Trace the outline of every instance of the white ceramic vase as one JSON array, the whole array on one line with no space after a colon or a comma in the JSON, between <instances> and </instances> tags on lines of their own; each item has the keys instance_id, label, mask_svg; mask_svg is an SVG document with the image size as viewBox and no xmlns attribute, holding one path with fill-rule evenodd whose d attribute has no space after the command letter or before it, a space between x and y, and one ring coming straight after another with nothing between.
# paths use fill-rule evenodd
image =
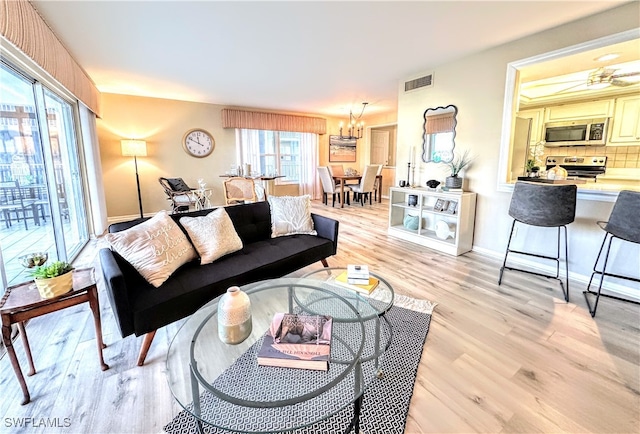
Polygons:
<instances>
[{"instance_id":1,"label":"white ceramic vase","mask_svg":"<svg viewBox=\"0 0 640 434\"><path fill-rule=\"evenodd\" d=\"M226 293L222 296L218 304L218 330L219 338L224 342L228 344L238 344L242 342L251 334L252 328L251 308L249 296L238 287L234 286L229 288Z\"/></svg>"}]
</instances>

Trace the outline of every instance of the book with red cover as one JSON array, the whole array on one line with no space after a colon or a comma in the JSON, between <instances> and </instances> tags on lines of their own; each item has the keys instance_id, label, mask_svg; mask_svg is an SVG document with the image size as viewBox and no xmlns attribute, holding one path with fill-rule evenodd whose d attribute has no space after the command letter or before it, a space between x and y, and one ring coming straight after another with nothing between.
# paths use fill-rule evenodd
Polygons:
<instances>
[{"instance_id":1,"label":"book with red cover","mask_svg":"<svg viewBox=\"0 0 640 434\"><path fill-rule=\"evenodd\" d=\"M262 346L257 357L258 364L262 366L271 366L318 370L328 370L330 355L330 348L332 328L332 317L324 315L312 315L281 313L276 313L269 329L263 339Z\"/></svg>"}]
</instances>

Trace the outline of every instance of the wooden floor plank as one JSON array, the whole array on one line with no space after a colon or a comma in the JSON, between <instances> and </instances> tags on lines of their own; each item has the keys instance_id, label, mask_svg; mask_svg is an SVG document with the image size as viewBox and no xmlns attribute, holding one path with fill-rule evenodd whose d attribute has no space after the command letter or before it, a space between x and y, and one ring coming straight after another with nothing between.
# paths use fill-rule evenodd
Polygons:
<instances>
[{"instance_id":1,"label":"wooden floor plank","mask_svg":"<svg viewBox=\"0 0 640 434\"><path fill-rule=\"evenodd\" d=\"M340 220L338 254L328 260L333 267L353 263L367 263L391 283L396 293L437 302L419 368L406 426L406 434L457 432L603 432L640 433L640 306L603 298L596 318L591 318L581 293L583 286L571 281L571 303L565 303L557 281L508 270L500 287L497 282L501 261L475 252L453 257L387 236L388 201L381 204L332 208L314 200L312 211ZM25 407L19 404L21 393L7 357L0 359L0 414L2 418L69 418L70 427L46 429L47 433L87 432L98 433L158 433L181 409L172 397L165 376L165 359L170 341L182 323L178 322L158 330L144 367L135 366L142 338L121 338L101 280L99 284L106 361L112 367L103 373L99 368L91 313L86 306L39 318L27 326L39 374L27 379L34 401ZM99 239L83 252L79 262L96 265L97 249L105 244ZM19 339L15 347L24 370L27 365ZM318 262L292 274L297 276L322 267ZM10 432L45 432L37 429L21 430L11 426Z\"/></svg>"}]
</instances>

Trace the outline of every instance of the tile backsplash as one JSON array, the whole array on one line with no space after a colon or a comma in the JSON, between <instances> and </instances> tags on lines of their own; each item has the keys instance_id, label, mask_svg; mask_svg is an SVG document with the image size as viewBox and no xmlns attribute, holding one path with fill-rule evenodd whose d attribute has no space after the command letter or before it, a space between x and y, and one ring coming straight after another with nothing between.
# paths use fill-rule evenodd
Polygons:
<instances>
[{"instance_id":1,"label":"tile backsplash","mask_svg":"<svg viewBox=\"0 0 640 434\"><path fill-rule=\"evenodd\" d=\"M578 147L565 147L545 148L542 162L549 156L596 156L607 155L607 168L640 168L640 146L582 146Z\"/></svg>"}]
</instances>

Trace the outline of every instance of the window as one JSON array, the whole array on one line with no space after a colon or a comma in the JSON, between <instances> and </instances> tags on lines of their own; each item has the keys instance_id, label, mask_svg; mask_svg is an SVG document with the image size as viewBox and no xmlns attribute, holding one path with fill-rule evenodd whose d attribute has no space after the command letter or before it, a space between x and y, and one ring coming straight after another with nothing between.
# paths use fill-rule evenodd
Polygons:
<instances>
[{"instance_id":1,"label":"window","mask_svg":"<svg viewBox=\"0 0 640 434\"><path fill-rule=\"evenodd\" d=\"M13 68L9 64L1 63L0 68L0 237L1 252L0 269L7 286L31 279L27 269L23 268L19 259L21 255L38 252L47 252L49 261L59 260L72 261L88 240L88 227L79 161L79 150L76 123L78 106Z\"/></svg>"},{"instance_id":2,"label":"window","mask_svg":"<svg viewBox=\"0 0 640 434\"><path fill-rule=\"evenodd\" d=\"M301 144L304 136L315 136L309 133L283 132L260 130L239 130L238 139L241 150L242 161L251 164L253 174L270 175L281 175L285 177L280 179L280 183L301 183ZM257 152L252 151L257 147Z\"/></svg>"}]
</instances>

